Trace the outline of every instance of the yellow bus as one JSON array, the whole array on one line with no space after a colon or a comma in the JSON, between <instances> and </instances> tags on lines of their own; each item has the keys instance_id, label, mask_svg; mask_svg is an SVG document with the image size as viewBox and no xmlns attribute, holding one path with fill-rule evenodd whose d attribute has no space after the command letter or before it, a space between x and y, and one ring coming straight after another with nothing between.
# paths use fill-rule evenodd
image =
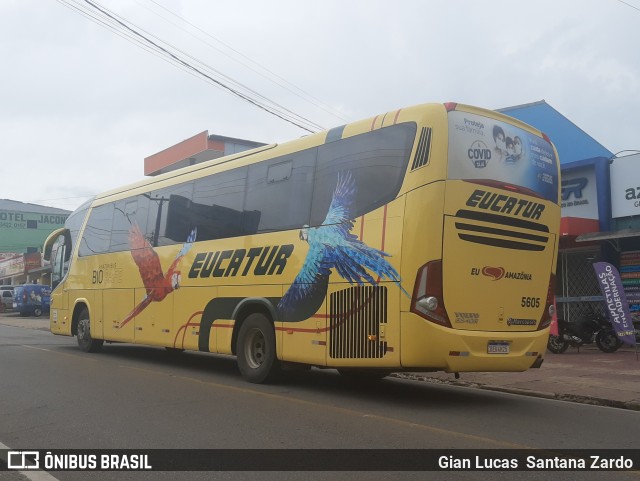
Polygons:
<instances>
[{"instance_id":1,"label":"yellow bus","mask_svg":"<svg viewBox=\"0 0 640 481\"><path fill-rule=\"evenodd\" d=\"M549 314L553 299L559 223L559 163L554 146L543 133L517 120L492 111L454 103L420 105L391 112L278 145L270 145L163 174L95 197L70 214L64 229L54 232L44 244L52 265L51 332L76 338L82 351L99 351L104 341L134 343L186 350L235 355L242 376L249 382L268 382L288 368L315 366L336 369L348 377L378 378L394 371L521 371L541 365L548 336Z\"/></svg>"}]
</instances>

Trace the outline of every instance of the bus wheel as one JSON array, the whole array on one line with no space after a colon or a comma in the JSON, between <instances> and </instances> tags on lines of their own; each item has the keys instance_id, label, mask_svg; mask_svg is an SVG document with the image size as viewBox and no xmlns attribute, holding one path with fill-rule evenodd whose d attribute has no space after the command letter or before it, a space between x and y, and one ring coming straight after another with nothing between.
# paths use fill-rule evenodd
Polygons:
<instances>
[{"instance_id":1,"label":"bus wheel","mask_svg":"<svg viewBox=\"0 0 640 481\"><path fill-rule=\"evenodd\" d=\"M351 382L361 383L365 383L378 381L388 376L392 371L384 369L339 369L338 371L343 378Z\"/></svg>"},{"instance_id":2,"label":"bus wheel","mask_svg":"<svg viewBox=\"0 0 640 481\"><path fill-rule=\"evenodd\" d=\"M97 340L92 338L90 332L90 318L87 309L83 309L80 314L77 329L77 341L80 348L83 352L98 352L102 348L103 340Z\"/></svg>"},{"instance_id":3,"label":"bus wheel","mask_svg":"<svg viewBox=\"0 0 640 481\"><path fill-rule=\"evenodd\" d=\"M36 307L34 310L34 316L37 317L41 317L42 313L42 312L41 308Z\"/></svg>"},{"instance_id":4,"label":"bus wheel","mask_svg":"<svg viewBox=\"0 0 640 481\"><path fill-rule=\"evenodd\" d=\"M254 313L247 317L240 328L236 350L238 366L243 377L246 381L254 383L264 383L273 381L280 374L281 367L276 355L276 347L274 327L267 317L260 313Z\"/></svg>"}]
</instances>

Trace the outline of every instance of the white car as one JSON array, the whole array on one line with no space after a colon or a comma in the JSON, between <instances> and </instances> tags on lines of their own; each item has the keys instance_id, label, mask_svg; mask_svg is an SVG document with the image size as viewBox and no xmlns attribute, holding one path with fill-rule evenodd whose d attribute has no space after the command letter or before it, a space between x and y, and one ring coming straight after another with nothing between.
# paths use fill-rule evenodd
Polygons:
<instances>
[{"instance_id":1,"label":"white car","mask_svg":"<svg viewBox=\"0 0 640 481\"><path fill-rule=\"evenodd\" d=\"M13 292L14 286L4 285L0 285L0 300L4 306L4 310L8 310L13 308Z\"/></svg>"}]
</instances>

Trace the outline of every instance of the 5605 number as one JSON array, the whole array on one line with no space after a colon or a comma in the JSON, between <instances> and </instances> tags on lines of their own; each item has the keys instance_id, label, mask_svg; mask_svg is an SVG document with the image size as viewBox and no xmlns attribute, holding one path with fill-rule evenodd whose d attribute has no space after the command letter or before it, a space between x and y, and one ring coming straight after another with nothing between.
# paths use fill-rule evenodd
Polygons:
<instances>
[{"instance_id":1,"label":"5605 number","mask_svg":"<svg viewBox=\"0 0 640 481\"><path fill-rule=\"evenodd\" d=\"M538 308L540 305L540 298L536 297L522 297L521 300L521 307L532 308Z\"/></svg>"}]
</instances>

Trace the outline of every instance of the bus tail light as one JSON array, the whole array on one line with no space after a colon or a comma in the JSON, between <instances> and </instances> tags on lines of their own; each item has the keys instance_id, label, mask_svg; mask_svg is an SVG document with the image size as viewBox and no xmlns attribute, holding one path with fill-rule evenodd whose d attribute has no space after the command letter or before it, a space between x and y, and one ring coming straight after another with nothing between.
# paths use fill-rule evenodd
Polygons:
<instances>
[{"instance_id":1,"label":"bus tail light","mask_svg":"<svg viewBox=\"0 0 640 481\"><path fill-rule=\"evenodd\" d=\"M444 305L443 292L442 260L439 259L428 263L420 268L417 275L412 300L411 311L430 321L443 326L452 328Z\"/></svg>"},{"instance_id":2,"label":"bus tail light","mask_svg":"<svg viewBox=\"0 0 640 481\"><path fill-rule=\"evenodd\" d=\"M554 314L555 308L554 304L555 294L555 285L556 279L555 274L551 274L550 277L547 294L545 307L543 311L542 316L538 325L538 330L544 329L550 325Z\"/></svg>"},{"instance_id":3,"label":"bus tail light","mask_svg":"<svg viewBox=\"0 0 640 481\"><path fill-rule=\"evenodd\" d=\"M445 102L444 105L447 112L455 111L457 107L457 103L453 102Z\"/></svg>"}]
</instances>

